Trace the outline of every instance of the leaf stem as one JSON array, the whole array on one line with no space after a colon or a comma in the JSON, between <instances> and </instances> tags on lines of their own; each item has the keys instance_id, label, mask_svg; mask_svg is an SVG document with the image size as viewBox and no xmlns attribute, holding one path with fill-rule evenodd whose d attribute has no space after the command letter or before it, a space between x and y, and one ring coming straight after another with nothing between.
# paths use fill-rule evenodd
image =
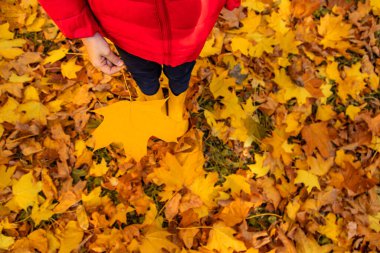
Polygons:
<instances>
[{"instance_id":1,"label":"leaf stem","mask_svg":"<svg viewBox=\"0 0 380 253\"><path fill-rule=\"evenodd\" d=\"M198 229L206 228L213 229L213 227L209 226L198 226L194 227L178 227L176 228L180 230L193 229L197 229L200 228Z\"/></svg>"},{"instance_id":2,"label":"leaf stem","mask_svg":"<svg viewBox=\"0 0 380 253\"><path fill-rule=\"evenodd\" d=\"M260 214L257 214L249 216L246 218L244 219L249 219L257 217L268 216L274 216L279 218L282 219L283 217L279 215L271 213L264 213Z\"/></svg>"}]
</instances>

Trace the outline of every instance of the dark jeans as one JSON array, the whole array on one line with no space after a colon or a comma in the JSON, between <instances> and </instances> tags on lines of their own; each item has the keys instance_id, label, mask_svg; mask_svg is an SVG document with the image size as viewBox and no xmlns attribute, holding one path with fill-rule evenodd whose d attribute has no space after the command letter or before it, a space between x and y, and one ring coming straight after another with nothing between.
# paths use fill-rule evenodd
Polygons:
<instances>
[{"instance_id":1,"label":"dark jeans","mask_svg":"<svg viewBox=\"0 0 380 253\"><path fill-rule=\"evenodd\" d=\"M127 69L131 74L143 93L147 95L153 95L158 91L160 87L159 78L161 74L162 70L166 76L169 80L169 87L171 91L174 95L178 95L183 92L187 90L189 83L192 71L196 61L188 62L184 63L175 67L164 65L158 64L158 63L143 59L127 52L118 47L116 47L122 59L127 67Z\"/></svg>"}]
</instances>

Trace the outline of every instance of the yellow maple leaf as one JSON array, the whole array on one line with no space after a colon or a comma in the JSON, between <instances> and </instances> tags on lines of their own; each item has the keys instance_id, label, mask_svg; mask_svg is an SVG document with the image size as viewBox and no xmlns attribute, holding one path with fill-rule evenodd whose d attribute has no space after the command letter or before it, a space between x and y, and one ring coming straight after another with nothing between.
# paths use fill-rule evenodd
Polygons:
<instances>
[{"instance_id":1,"label":"yellow maple leaf","mask_svg":"<svg viewBox=\"0 0 380 253\"><path fill-rule=\"evenodd\" d=\"M89 209L94 208L98 206L102 203L102 200L100 196L101 191L101 187L99 186L86 195L83 192L82 195L82 201L84 206Z\"/></svg>"},{"instance_id":2,"label":"yellow maple leaf","mask_svg":"<svg viewBox=\"0 0 380 253\"><path fill-rule=\"evenodd\" d=\"M343 101L345 103L349 96L349 95L356 100L362 100L361 96L360 95L362 91L366 88L366 83L365 79L369 76L368 75L367 73L362 73L360 69L362 67L361 63L357 63L350 67L345 67L345 71L346 77L342 80L338 81L337 92L339 96Z\"/></svg>"},{"instance_id":3,"label":"yellow maple leaf","mask_svg":"<svg viewBox=\"0 0 380 253\"><path fill-rule=\"evenodd\" d=\"M91 167L90 168L89 175L91 176L100 177L106 174L109 169L107 166L107 164L104 158L103 157L100 164L93 163Z\"/></svg>"},{"instance_id":4,"label":"yellow maple leaf","mask_svg":"<svg viewBox=\"0 0 380 253\"><path fill-rule=\"evenodd\" d=\"M249 49L249 55L253 57L261 57L264 52L271 53L272 53L274 48L272 47L277 44L279 43L273 37L269 37L260 33L257 32L246 35L247 39L253 40L257 43Z\"/></svg>"},{"instance_id":5,"label":"yellow maple leaf","mask_svg":"<svg viewBox=\"0 0 380 253\"><path fill-rule=\"evenodd\" d=\"M286 207L286 213L290 219L292 219L294 222L296 219L296 215L301 206L299 202L300 201L298 197L291 202L290 201Z\"/></svg>"},{"instance_id":6,"label":"yellow maple leaf","mask_svg":"<svg viewBox=\"0 0 380 253\"><path fill-rule=\"evenodd\" d=\"M370 0L370 5L374 14L378 16L380 16L380 0Z\"/></svg>"},{"instance_id":7,"label":"yellow maple leaf","mask_svg":"<svg viewBox=\"0 0 380 253\"><path fill-rule=\"evenodd\" d=\"M325 105L320 105L317 110L316 117L316 119L324 121L327 121L331 119L336 116L336 112L333 110L333 106L329 104Z\"/></svg>"},{"instance_id":8,"label":"yellow maple leaf","mask_svg":"<svg viewBox=\"0 0 380 253\"><path fill-rule=\"evenodd\" d=\"M36 225L37 226L39 225L41 221L45 220L49 220L51 216L52 216L56 213L51 210L59 203L51 204L51 200L46 200L39 206L36 202L33 206L32 210L31 217Z\"/></svg>"},{"instance_id":9,"label":"yellow maple leaf","mask_svg":"<svg viewBox=\"0 0 380 253\"><path fill-rule=\"evenodd\" d=\"M278 85L281 88L277 95L277 97L281 103L285 103L289 100L296 97L298 105L299 104L305 104L308 97L312 97L312 96L304 87L300 87L294 84L293 82L287 74L284 68L281 68L280 71L276 70L275 71L275 78L273 79Z\"/></svg>"},{"instance_id":10,"label":"yellow maple leaf","mask_svg":"<svg viewBox=\"0 0 380 253\"><path fill-rule=\"evenodd\" d=\"M243 0L242 2L242 6L249 7L247 8L251 11L256 11L261 12L265 10L266 4L260 1L253 1L247 0Z\"/></svg>"},{"instance_id":11,"label":"yellow maple leaf","mask_svg":"<svg viewBox=\"0 0 380 253\"><path fill-rule=\"evenodd\" d=\"M15 240L15 238L14 237L6 236L0 233L0 249L3 250L9 250L10 247L14 244Z\"/></svg>"},{"instance_id":12,"label":"yellow maple leaf","mask_svg":"<svg viewBox=\"0 0 380 253\"><path fill-rule=\"evenodd\" d=\"M326 48L328 47L337 49L344 50L350 47L350 44L343 40L349 38L350 34L351 24L348 24L343 21L343 16L336 16L328 14L321 18L320 23L318 27L318 32L323 38L320 43Z\"/></svg>"},{"instance_id":13,"label":"yellow maple leaf","mask_svg":"<svg viewBox=\"0 0 380 253\"><path fill-rule=\"evenodd\" d=\"M26 27L28 32L38 32L42 30L42 28L45 24L47 20L47 19L43 17L38 17Z\"/></svg>"},{"instance_id":14,"label":"yellow maple leaf","mask_svg":"<svg viewBox=\"0 0 380 253\"><path fill-rule=\"evenodd\" d=\"M264 161L266 158L267 157L259 154L255 154L254 156L255 160L256 163L247 165L253 174L254 173L255 173L257 178L264 176L268 173L270 169L269 166L263 165Z\"/></svg>"},{"instance_id":15,"label":"yellow maple leaf","mask_svg":"<svg viewBox=\"0 0 380 253\"><path fill-rule=\"evenodd\" d=\"M49 56L44 59L42 63L44 65L48 63L53 63L61 59L66 56L67 52L68 54L68 49L63 47L60 48L55 50L53 50L49 52L48 53Z\"/></svg>"},{"instance_id":16,"label":"yellow maple leaf","mask_svg":"<svg viewBox=\"0 0 380 253\"><path fill-rule=\"evenodd\" d=\"M302 42L297 40L296 37L296 35L291 29L284 34L278 33L280 34L276 34L276 39L279 43L281 46L282 51L283 55L281 56L286 57L290 54L298 54L299 52L298 48L297 46L301 44L302 44Z\"/></svg>"},{"instance_id":17,"label":"yellow maple leaf","mask_svg":"<svg viewBox=\"0 0 380 253\"><path fill-rule=\"evenodd\" d=\"M31 86L27 86L24 91L24 95L23 102L34 101L40 101L39 97L39 93L37 89L35 87Z\"/></svg>"},{"instance_id":18,"label":"yellow maple leaf","mask_svg":"<svg viewBox=\"0 0 380 253\"><path fill-rule=\"evenodd\" d=\"M23 175L19 180L14 182L12 188L12 193L14 197L9 201L6 205L12 210L19 208L24 209L38 202L38 194L42 188L42 184L39 180L37 183L33 176L32 172Z\"/></svg>"},{"instance_id":19,"label":"yellow maple leaf","mask_svg":"<svg viewBox=\"0 0 380 253\"><path fill-rule=\"evenodd\" d=\"M15 39L13 40L0 40L0 56L2 56L5 58L10 59L14 59L24 53L24 52L21 48L26 42L26 40L22 39Z\"/></svg>"},{"instance_id":20,"label":"yellow maple leaf","mask_svg":"<svg viewBox=\"0 0 380 253\"><path fill-rule=\"evenodd\" d=\"M338 81L342 80L340 76L340 72L338 70L338 62L334 61L332 61L327 64L325 72L328 79L336 81Z\"/></svg>"},{"instance_id":21,"label":"yellow maple leaf","mask_svg":"<svg viewBox=\"0 0 380 253\"><path fill-rule=\"evenodd\" d=\"M9 29L10 24L7 22L5 23L0 25L0 39L8 40L13 39L14 33L10 32Z\"/></svg>"},{"instance_id":22,"label":"yellow maple leaf","mask_svg":"<svg viewBox=\"0 0 380 253\"><path fill-rule=\"evenodd\" d=\"M77 65L76 64L75 65L77 57L72 57L70 60L61 64L61 72L63 76L69 78L69 79L73 79L77 78L76 72L80 71L81 70L83 66Z\"/></svg>"},{"instance_id":23,"label":"yellow maple leaf","mask_svg":"<svg viewBox=\"0 0 380 253\"><path fill-rule=\"evenodd\" d=\"M37 101L29 101L29 102L19 105L17 109L18 112L23 112L25 113L21 115L20 120L23 123L29 122L30 120L34 119L41 123L41 124L46 125L47 121L46 117L49 113L49 111L46 106L45 106L41 103Z\"/></svg>"},{"instance_id":24,"label":"yellow maple leaf","mask_svg":"<svg viewBox=\"0 0 380 253\"><path fill-rule=\"evenodd\" d=\"M296 247L297 253L326 253L331 252L332 248L333 245L331 244L320 246L317 241L316 242L312 235L310 235L306 236L301 228L297 228L295 234Z\"/></svg>"},{"instance_id":25,"label":"yellow maple leaf","mask_svg":"<svg viewBox=\"0 0 380 253\"><path fill-rule=\"evenodd\" d=\"M294 183L302 183L307 187L307 191L310 192L311 192L312 188L315 187L319 189L321 189L319 184L318 177L311 173L305 170L297 170L297 176L294 181Z\"/></svg>"},{"instance_id":26,"label":"yellow maple leaf","mask_svg":"<svg viewBox=\"0 0 380 253\"><path fill-rule=\"evenodd\" d=\"M189 187L193 183L196 178L204 175L203 165L204 161L203 153L198 148L195 151L188 154L186 159L184 163L182 164L178 161L176 157L168 152L163 160L163 164L160 168L155 168L153 172L148 175L148 179L152 179L154 183L159 184L157 185L165 184L164 191L159 195L162 197L162 201L165 201L172 197L173 193L183 188L184 186Z\"/></svg>"},{"instance_id":27,"label":"yellow maple leaf","mask_svg":"<svg viewBox=\"0 0 380 253\"><path fill-rule=\"evenodd\" d=\"M155 253L162 252L162 248L169 250L170 253L174 250L178 249L177 245L176 245L167 239L168 236L171 235L169 232L155 225L150 225L145 231L144 236L142 239L141 244L139 247L140 252L146 252L146 253L150 252Z\"/></svg>"},{"instance_id":28,"label":"yellow maple leaf","mask_svg":"<svg viewBox=\"0 0 380 253\"><path fill-rule=\"evenodd\" d=\"M250 10L247 14L247 16L244 20L243 18L240 22L244 25L242 27L238 29L239 33L243 32L244 33L250 33L255 32L258 26L260 25L262 16L255 13L255 11Z\"/></svg>"},{"instance_id":29,"label":"yellow maple leaf","mask_svg":"<svg viewBox=\"0 0 380 253\"><path fill-rule=\"evenodd\" d=\"M211 33L210 36L206 42L200 54L201 57L206 57L211 56L217 54L218 56L221 52L223 45L225 34L218 29L219 28L214 28Z\"/></svg>"},{"instance_id":30,"label":"yellow maple leaf","mask_svg":"<svg viewBox=\"0 0 380 253\"><path fill-rule=\"evenodd\" d=\"M238 37L236 36L232 38L231 43L231 47L233 52L239 51L243 54L247 56L249 56L249 51L252 50L252 44L250 41L243 37Z\"/></svg>"},{"instance_id":31,"label":"yellow maple leaf","mask_svg":"<svg viewBox=\"0 0 380 253\"><path fill-rule=\"evenodd\" d=\"M192 193L193 193L199 196L204 204L205 205L210 208L216 205L214 199L217 195L217 190L214 186L218 179L218 174L216 173L217 172L207 173L206 177L202 176L201 177L197 177L194 181L189 187Z\"/></svg>"},{"instance_id":32,"label":"yellow maple leaf","mask_svg":"<svg viewBox=\"0 0 380 253\"><path fill-rule=\"evenodd\" d=\"M231 193L234 195L239 195L241 191L242 191L249 194L251 193L250 186L250 184L248 183L246 178L240 175L233 174L226 176L226 180L223 184L223 187L227 189L231 189Z\"/></svg>"},{"instance_id":33,"label":"yellow maple leaf","mask_svg":"<svg viewBox=\"0 0 380 253\"><path fill-rule=\"evenodd\" d=\"M178 121L172 119L163 113L161 109L166 100L155 100L153 101L121 101L95 110L95 112L104 116L104 120L96 130L92 133L95 139L95 150L106 146L113 142L121 142L124 146L125 153L138 161L147 153L147 145L148 139L152 136L160 138L168 142L176 142L178 137L185 133L186 120Z\"/></svg>"},{"instance_id":34,"label":"yellow maple leaf","mask_svg":"<svg viewBox=\"0 0 380 253\"><path fill-rule=\"evenodd\" d=\"M28 234L27 238L28 238L29 245L40 252L49 252L48 240L46 237L46 230L45 230L41 228L36 230L35 230L29 234Z\"/></svg>"},{"instance_id":35,"label":"yellow maple leaf","mask_svg":"<svg viewBox=\"0 0 380 253\"><path fill-rule=\"evenodd\" d=\"M225 97L225 98L231 96L231 92L229 90L230 87L234 87L235 85L235 80L232 78L228 77L228 71L223 70L218 76L212 78L210 85L210 90L215 98L220 97L218 96Z\"/></svg>"},{"instance_id":36,"label":"yellow maple leaf","mask_svg":"<svg viewBox=\"0 0 380 253\"><path fill-rule=\"evenodd\" d=\"M60 240L60 247L58 253L69 253L76 249L79 245L82 240L83 235L84 235L83 231L79 226L78 222L70 220L67 224L64 229L63 233L59 236Z\"/></svg>"},{"instance_id":37,"label":"yellow maple leaf","mask_svg":"<svg viewBox=\"0 0 380 253\"><path fill-rule=\"evenodd\" d=\"M326 159L324 159L318 152L316 155L316 158L312 156L307 156L307 163L310 168L310 172L317 176L322 176L326 174L333 165L334 163L334 157L330 157Z\"/></svg>"},{"instance_id":38,"label":"yellow maple leaf","mask_svg":"<svg viewBox=\"0 0 380 253\"><path fill-rule=\"evenodd\" d=\"M354 120L357 114L361 111L361 107L350 105L348 107L347 105L346 111L346 115L352 120Z\"/></svg>"},{"instance_id":39,"label":"yellow maple leaf","mask_svg":"<svg viewBox=\"0 0 380 253\"><path fill-rule=\"evenodd\" d=\"M376 213L378 214L372 215L368 215L368 219L370 226L370 228L377 232L378 234L380 231L380 212Z\"/></svg>"},{"instance_id":40,"label":"yellow maple leaf","mask_svg":"<svg viewBox=\"0 0 380 253\"><path fill-rule=\"evenodd\" d=\"M325 225L320 225L318 228L318 232L319 232L324 235L331 239L335 242L338 242L338 237L339 235L342 231L342 224L343 220L341 218L337 220L335 214L329 212L325 218Z\"/></svg>"},{"instance_id":41,"label":"yellow maple leaf","mask_svg":"<svg viewBox=\"0 0 380 253\"><path fill-rule=\"evenodd\" d=\"M1 190L6 187L10 185L11 185L12 181L11 178L13 175L16 168L16 165L7 168L5 165L0 165L0 190Z\"/></svg>"},{"instance_id":42,"label":"yellow maple leaf","mask_svg":"<svg viewBox=\"0 0 380 253\"><path fill-rule=\"evenodd\" d=\"M214 223L213 227L210 232L208 241L206 246L204 247L210 250L216 250L217 252L224 253L232 253L233 251L237 251L237 252L246 250L246 246L245 245L242 241L238 240L232 235L236 233L236 231L231 228L227 226L222 222L216 222L218 223Z\"/></svg>"},{"instance_id":43,"label":"yellow maple leaf","mask_svg":"<svg viewBox=\"0 0 380 253\"><path fill-rule=\"evenodd\" d=\"M266 17L266 21L268 22L268 26L270 27L278 33L285 35L289 30L289 27L287 27L287 23L280 14L276 12L272 12L271 15L270 15ZM281 1L281 3L283 2L285 1Z\"/></svg>"}]
</instances>

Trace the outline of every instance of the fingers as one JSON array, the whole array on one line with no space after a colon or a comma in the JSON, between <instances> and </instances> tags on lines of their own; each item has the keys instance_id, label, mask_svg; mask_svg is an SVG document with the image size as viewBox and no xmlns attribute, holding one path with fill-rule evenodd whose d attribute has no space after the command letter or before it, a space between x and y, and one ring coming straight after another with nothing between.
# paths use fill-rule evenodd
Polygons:
<instances>
[{"instance_id":1,"label":"fingers","mask_svg":"<svg viewBox=\"0 0 380 253\"><path fill-rule=\"evenodd\" d=\"M124 67L122 66L116 66L114 65L110 66L106 64L104 65L99 67L99 70L106 74L111 75L118 72L119 71Z\"/></svg>"},{"instance_id":2,"label":"fingers","mask_svg":"<svg viewBox=\"0 0 380 253\"><path fill-rule=\"evenodd\" d=\"M117 66L121 66L123 65L123 61L111 51L109 51L109 52L106 56L105 54L105 58L113 64Z\"/></svg>"},{"instance_id":3,"label":"fingers","mask_svg":"<svg viewBox=\"0 0 380 253\"><path fill-rule=\"evenodd\" d=\"M97 64L94 64L94 66L104 73L110 75L111 75L121 70L123 67L124 66L123 63L119 66L116 65L109 60L102 56L100 60L99 60ZM115 54L116 58L118 57Z\"/></svg>"}]
</instances>

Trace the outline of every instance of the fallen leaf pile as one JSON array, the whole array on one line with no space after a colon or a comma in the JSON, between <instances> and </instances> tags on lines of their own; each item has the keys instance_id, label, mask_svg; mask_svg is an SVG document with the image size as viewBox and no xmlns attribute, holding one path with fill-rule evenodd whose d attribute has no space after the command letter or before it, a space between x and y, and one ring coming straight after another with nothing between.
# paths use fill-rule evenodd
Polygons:
<instances>
[{"instance_id":1,"label":"fallen leaf pile","mask_svg":"<svg viewBox=\"0 0 380 253\"><path fill-rule=\"evenodd\" d=\"M241 7L232 11L223 10L216 25L209 37L194 70L186 103L190 116L191 128L176 141L176 124L160 113L164 100L142 102L132 78L125 71L109 76L97 71L89 61L84 48L79 40L66 40L35 0L7 0L0 3L0 252L173 252L270 253L376 252L380 251L380 80L380 0L307 0L244 0ZM126 130L122 139L117 133Z\"/></svg>"}]
</instances>

